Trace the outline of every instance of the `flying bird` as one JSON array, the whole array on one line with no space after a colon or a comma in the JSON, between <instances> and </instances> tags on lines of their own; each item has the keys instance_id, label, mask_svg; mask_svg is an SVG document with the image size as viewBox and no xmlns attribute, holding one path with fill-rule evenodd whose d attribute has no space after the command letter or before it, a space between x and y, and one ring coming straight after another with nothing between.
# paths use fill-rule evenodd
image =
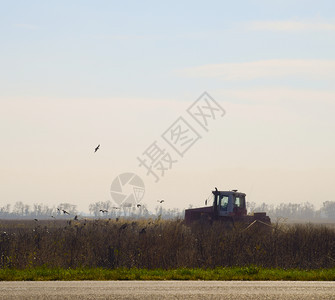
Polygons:
<instances>
[{"instance_id":1,"label":"flying bird","mask_svg":"<svg viewBox=\"0 0 335 300\"><path fill-rule=\"evenodd\" d=\"M137 204L137 208L141 207L141 204Z\"/></svg>"},{"instance_id":2,"label":"flying bird","mask_svg":"<svg viewBox=\"0 0 335 300\"><path fill-rule=\"evenodd\" d=\"M157 202L162 203L165 201L163 200L157 200Z\"/></svg>"},{"instance_id":3,"label":"flying bird","mask_svg":"<svg viewBox=\"0 0 335 300\"><path fill-rule=\"evenodd\" d=\"M100 212L105 213L107 213L109 211L105 209L100 209Z\"/></svg>"},{"instance_id":4,"label":"flying bird","mask_svg":"<svg viewBox=\"0 0 335 300\"><path fill-rule=\"evenodd\" d=\"M68 213L67 211L63 209L63 211L62 209L63 213L69 215L69 211Z\"/></svg>"},{"instance_id":5,"label":"flying bird","mask_svg":"<svg viewBox=\"0 0 335 300\"><path fill-rule=\"evenodd\" d=\"M205 201L205 205L207 205L207 198Z\"/></svg>"},{"instance_id":6,"label":"flying bird","mask_svg":"<svg viewBox=\"0 0 335 300\"><path fill-rule=\"evenodd\" d=\"M94 153L98 151L100 147L100 143L95 149Z\"/></svg>"}]
</instances>

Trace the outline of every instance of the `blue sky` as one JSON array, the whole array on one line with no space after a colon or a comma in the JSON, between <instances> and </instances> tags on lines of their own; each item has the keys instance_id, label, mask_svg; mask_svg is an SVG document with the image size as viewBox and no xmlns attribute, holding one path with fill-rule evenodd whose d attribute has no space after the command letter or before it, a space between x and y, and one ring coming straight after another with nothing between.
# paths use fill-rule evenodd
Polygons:
<instances>
[{"instance_id":1,"label":"blue sky","mask_svg":"<svg viewBox=\"0 0 335 300\"><path fill-rule=\"evenodd\" d=\"M0 22L0 86L1 180L5 183L0 192L0 203L20 201L29 203L42 202L54 205L65 200L86 209L88 202L110 200L108 189L111 182L120 172L131 170L146 179L147 193L145 201L152 206L161 196L171 200L171 207L182 207L199 204L209 189L221 183L222 188L238 188L246 192L253 191L253 202L282 201L282 181L293 196L284 199L291 202L314 201L323 185L331 185L330 179L334 174L334 133L335 27L335 1L251 1L140 1L58 1L53 3L44 1L1 1ZM137 165L136 157L170 125L203 91L208 91L226 109L227 115L203 136L202 144L194 148L160 184L154 184ZM98 143L102 144L100 156L92 158L90 152ZM326 196L335 201L335 192L328 192L315 203L320 206ZM267 181L267 193L275 193L270 201L259 187ZM194 196L186 200L195 185ZM321 182L316 184L311 173ZM304 193L296 192L308 188ZM190 174L198 175L191 179Z\"/></svg>"},{"instance_id":2,"label":"blue sky","mask_svg":"<svg viewBox=\"0 0 335 300\"><path fill-rule=\"evenodd\" d=\"M255 22L272 22L295 22L303 24L333 24L332 9L335 5L330 1L319 1L317 5L312 1L286 1L276 4L268 1L206 2L161 3L151 1L137 2L91 1L46 3L42 1L15 1L3 3L1 21L2 50L2 81L6 83L3 93L12 96L15 83L21 83L21 93L42 96L53 94L62 97L102 97L129 94L129 84L131 83L132 96L147 95L147 89L155 96L166 95L171 88L166 86L173 84L173 90L182 89L186 86L192 86L194 82L174 75L177 70L188 67L210 64L233 62L245 62L270 59L332 59L334 55L334 28L330 30L264 30L260 24L259 29L253 29ZM212 88L205 83L203 89Z\"/></svg>"}]
</instances>

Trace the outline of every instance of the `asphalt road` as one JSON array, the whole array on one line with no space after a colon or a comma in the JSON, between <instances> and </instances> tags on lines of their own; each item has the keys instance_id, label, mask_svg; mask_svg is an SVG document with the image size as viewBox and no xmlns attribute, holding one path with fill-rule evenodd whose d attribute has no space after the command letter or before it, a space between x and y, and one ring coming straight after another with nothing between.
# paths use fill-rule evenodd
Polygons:
<instances>
[{"instance_id":1,"label":"asphalt road","mask_svg":"<svg viewBox=\"0 0 335 300\"><path fill-rule=\"evenodd\" d=\"M25 282L0 282L0 299L100 299L205 299L286 299L335 299L335 282L289 282L285 281L275 282L270 281L264 282L218 281L69 281Z\"/></svg>"}]
</instances>

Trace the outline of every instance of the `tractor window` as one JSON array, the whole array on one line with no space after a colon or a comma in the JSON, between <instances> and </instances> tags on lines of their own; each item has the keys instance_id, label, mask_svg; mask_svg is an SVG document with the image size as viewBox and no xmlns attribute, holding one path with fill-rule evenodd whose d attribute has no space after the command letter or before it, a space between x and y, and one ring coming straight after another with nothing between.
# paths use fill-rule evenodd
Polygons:
<instances>
[{"instance_id":1,"label":"tractor window","mask_svg":"<svg viewBox=\"0 0 335 300\"><path fill-rule=\"evenodd\" d=\"M220 200L220 210L227 211L228 205L228 198L229 200L228 196L222 196Z\"/></svg>"},{"instance_id":2,"label":"tractor window","mask_svg":"<svg viewBox=\"0 0 335 300\"><path fill-rule=\"evenodd\" d=\"M234 206L237 207L241 207L243 208L245 206L244 201L244 197L235 197L235 201Z\"/></svg>"},{"instance_id":3,"label":"tractor window","mask_svg":"<svg viewBox=\"0 0 335 300\"><path fill-rule=\"evenodd\" d=\"M242 202L241 201L240 197L235 197L235 206L237 207L241 207Z\"/></svg>"}]
</instances>

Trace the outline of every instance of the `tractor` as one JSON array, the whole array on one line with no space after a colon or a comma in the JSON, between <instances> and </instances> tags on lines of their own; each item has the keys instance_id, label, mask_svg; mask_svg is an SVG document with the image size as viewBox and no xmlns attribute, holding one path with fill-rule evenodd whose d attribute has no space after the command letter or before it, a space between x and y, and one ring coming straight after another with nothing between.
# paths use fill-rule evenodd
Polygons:
<instances>
[{"instance_id":1,"label":"tractor","mask_svg":"<svg viewBox=\"0 0 335 300\"><path fill-rule=\"evenodd\" d=\"M224 191L218 191L216 187L212 192L213 196L213 204L209 206L187 209L185 211L185 223L190 224L196 222L206 222L221 221L227 224L231 224L233 226L238 223L246 226L246 228L257 223L269 226L271 225L271 221L265 212L256 212L250 215L247 214L246 203L246 194L236 191L238 190Z\"/></svg>"}]
</instances>

